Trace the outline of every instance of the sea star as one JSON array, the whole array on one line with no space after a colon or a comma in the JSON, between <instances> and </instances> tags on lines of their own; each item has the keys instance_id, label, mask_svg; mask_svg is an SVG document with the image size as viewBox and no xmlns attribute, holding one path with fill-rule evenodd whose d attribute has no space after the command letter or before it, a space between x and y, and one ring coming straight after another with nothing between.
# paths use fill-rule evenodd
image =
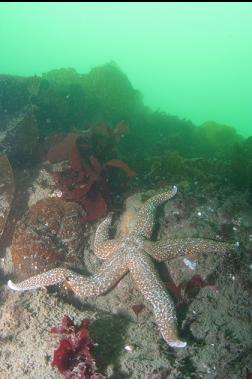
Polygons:
<instances>
[{"instance_id":1,"label":"sea star","mask_svg":"<svg viewBox=\"0 0 252 379\"><path fill-rule=\"evenodd\" d=\"M100 224L96 232L94 244L94 252L100 258L105 260L98 272L90 276L84 276L64 268L56 268L28 279L16 284L8 280L8 286L14 290L23 291L51 285L63 282L74 291L74 293L82 298L99 295L108 291L129 271L132 276L136 285L147 301L151 304L157 324L164 339L172 347L186 347L186 342L181 341L178 336L177 323L173 301L159 277L154 265L154 260L163 261L188 254L192 251L196 253L205 252L225 252L231 247L228 243L198 238L174 239L164 240L155 242L150 240L155 220L154 215L157 207L174 196L178 192L175 186L166 192L156 195L146 201L139 211L136 222L129 233L113 240L109 239L109 230L112 218L111 214Z\"/></svg>"}]
</instances>

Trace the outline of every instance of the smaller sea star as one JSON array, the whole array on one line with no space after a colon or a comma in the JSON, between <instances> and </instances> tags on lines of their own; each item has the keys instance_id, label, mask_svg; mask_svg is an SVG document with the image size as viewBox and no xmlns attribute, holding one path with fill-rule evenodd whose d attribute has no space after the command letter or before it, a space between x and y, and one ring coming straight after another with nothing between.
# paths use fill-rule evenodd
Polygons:
<instances>
[{"instance_id":1,"label":"smaller sea star","mask_svg":"<svg viewBox=\"0 0 252 379\"><path fill-rule=\"evenodd\" d=\"M30 278L18 284L9 281L8 285L11 289L23 291L51 285L63 282L82 298L99 295L108 291L128 272L130 272L136 285L146 299L151 305L159 328L163 337L171 347L186 347L186 342L181 341L178 336L175 309L173 302L163 283L160 279L154 265L154 259L160 261L169 260L176 257L188 255L192 252L196 253L205 252L225 252L230 249L230 244L218 241L196 238L172 239L154 242L150 240L155 220L155 211L157 207L174 196L178 192L175 186L168 191L157 195L147 200L139 211L136 222L128 233L113 240L109 239L109 230L112 218L110 214L99 226L96 232L94 247L95 254L100 258L105 260L98 272L91 276L84 276L64 268L57 268Z\"/></svg>"}]
</instances>

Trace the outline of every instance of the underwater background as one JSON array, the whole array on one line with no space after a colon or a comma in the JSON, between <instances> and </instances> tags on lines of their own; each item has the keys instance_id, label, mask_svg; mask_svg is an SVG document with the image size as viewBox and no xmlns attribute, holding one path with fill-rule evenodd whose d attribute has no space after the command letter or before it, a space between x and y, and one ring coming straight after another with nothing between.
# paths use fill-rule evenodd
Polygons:
<instances>
[{"instance_id":1,"label":"underwater background","mask_svg":"<svg viewBox=\"0 0 252 379\"><path fill-rule=\"evenodd\" d=\"M252 60L252 4L248 3L26 3L4 3L0 4L0 360L0 377L6 379L56 378L101 379L252 379L252 372ZM154 257L153 280L160 280L176 317L179 337L188 344L186 348L174 349L160 334L160 324L154 316L144 289L132 279L132 271L126 277L122 258L118 267L118 285L101 296L82 299L75 295L68 278L55 283L47 282L47 288L21 292L14 291L16 284L22 281L60 267L94 278L93 273L105 273L102 256L98 254L94 240L101 221L108 215L112 216L111 227L105 237L113 239L108 246L128 246L142 246L141 224L157 204L151 198L167 190L171 199L160 206L147 234L148 239L137 253ZM150 249L152 243L158 246L157 254ZM173 249L170 257L162 249ZM151 283L145 270L140 272ZM45 286L38 276L39 287ZM107 253L106 243L100 249Z\"/></svg>"},{"instance_id":2,"label":"underwater background","mask_svg":"<svg viewBox=\"0 0 252 379\"><path fill-rule=\"evenodd\" d=\"M128 77L134 88L141 91L144 103L155 110L159 110L188 119L198 125L210 120L235 127L238 132L245 136L250 136L252 119L250 102L252 83L251 73L252 59L251 49L252 29L251 21L252 7L250 3L174 3L128 3L60 3L14 3L10 6L2 2L0 10L0 34L1 52L0 73L29 76L41 74L53 69L73 67L81 74L88 73L91 68L114 61Z\"/></svg>"}]
</instances>

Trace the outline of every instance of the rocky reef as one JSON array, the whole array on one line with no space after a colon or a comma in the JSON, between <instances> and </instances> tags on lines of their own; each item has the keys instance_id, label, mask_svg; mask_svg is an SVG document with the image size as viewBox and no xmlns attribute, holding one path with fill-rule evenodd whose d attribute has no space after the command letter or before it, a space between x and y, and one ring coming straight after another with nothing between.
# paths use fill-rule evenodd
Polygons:
<instances>
[{"instance_id":1,"label":"rocky reef","mask_svg":"<svg viewBox=\"0 0 252 379\"><path fill-rule=\"evenodd\" d=\"M249 378L252 371L251 358L252 218L252 139L240 136L233 127L209 121L198 127L191 122L160 111L153 111L144 105L140 92L134 89L127 77L116 64L110 63L93 69L87 74L80 74L72 68L53 70L40 76L23 78L5 75L0 77L0 195L1 277L0 295L1 377L22 378L38 377L59 378L61 374L52 365L54 352L61 346L51 345L50 329L61 324L63 315L68 314L79 326L84 318L93 321L83 326L86 346L80 348L78 357L90 347L93 355L89 362L96 375L95 360L98 374L108 378L188 379ZM121 240L129 233L145 200L171 185L176 185L180 191L173 201L160 208L157 214L157 223L151 237L152 241L173 238L209 238L230 243L237 247L227 255L205 254L201 257L179 257L168 263L156 263L157 270L174 304L181 336L189 343L184 351L175 351L160 339L153 316L129 278L125 276L114 290L94 300L89 298L82 304L73 297L69 287L56 287L20 295L7 290L5 285L9 279L19 281L57 267L68 267L83 275L98 271L102 264L101 260L93 254L95 232L101 219L112 210L114 223L110 231L111 237ZM65 336L73 350L80 329L69 323Z\"/></svg>"}]
</instances>

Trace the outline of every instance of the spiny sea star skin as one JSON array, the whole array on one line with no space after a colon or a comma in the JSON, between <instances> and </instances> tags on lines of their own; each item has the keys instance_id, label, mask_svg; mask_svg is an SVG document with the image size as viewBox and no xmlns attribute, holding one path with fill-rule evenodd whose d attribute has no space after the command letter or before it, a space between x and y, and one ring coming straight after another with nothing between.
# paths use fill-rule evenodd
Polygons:
<instances>
[{"instance_id":1,"label":"spiny sea star skin","mask_svg":"<svg viewBox=\"0 0 252 379\"><path fill-rule=\"evenodd\" d=\"M144 244L144 250L151 256L156 260L160 262L173 259L179 256L194 255L204 252L204 253L219 252L225 253L229 249L233 246L230 244L209 239L195 238L182 238L178 239L169 239L168 243L167 240L163 240L155 242L146 240Z\"/></svg>"},{"instance_id":2,"label":"spiny sea star skin","mask_svg":"<svg viewBox=\"0 0 252 379\"><path fill-rule=\"evenodd\" d=\"M138 216L135 227L133 229L133 234L140 235L146 238L150 238L155 224L155 212L157 207L163 203L167 201L176 195L177 191L177 187L173 186L169 191L159 194L155 195L145 202L144 206L139 210Z\"/></svg>"},{"instance_id":3,"label":"spiny sea star skin","mask_svg":"<svg viewBox=\"0 0 252 379\"><path fill-rule=\"evenodd\" d=\"M204 252L227 252L230 248L230 244L211 240L194 238L176 239L155 242L147 240L151 235L154 224L154 215L157 207L174 196L178 190L174 186L171 190L152 197L140 209L136 223L125 237L112 240L109 239L109 230L111 222L111 214L101 223L96 232L94 247L95 254L105 260L98 272L91 276L86 277L64 268L57 268L30 278L16 285L9 280L8 284L11 289L22 291L64 282L73 290L75 294L83 298L91 296L97 296L109 290L128 272L130 272L136 285L145 298L152 306L156 321L163 337L171 347L183 347L187 344L179 339L177 331L177 324L174 305L170 297L158 275L154 265L153 258L159 261L167 260L183 255Z\"/></svg>"},{"instance_id":4,"label":"spiny sea star skin","mask_svg":"<svg viewBox=\"0 0 252 379\"><path fill-rule=\"evenodd\" d=\"M94 242L94 249L95 255L101 259L107 259L109 258L117 252L119 247L119 244L115 243L115 240L109 240L109 229L112 219L112 214L109 214L104 221L100 223L99 227L97 229Z\"/></svg>"}]
</instances>

